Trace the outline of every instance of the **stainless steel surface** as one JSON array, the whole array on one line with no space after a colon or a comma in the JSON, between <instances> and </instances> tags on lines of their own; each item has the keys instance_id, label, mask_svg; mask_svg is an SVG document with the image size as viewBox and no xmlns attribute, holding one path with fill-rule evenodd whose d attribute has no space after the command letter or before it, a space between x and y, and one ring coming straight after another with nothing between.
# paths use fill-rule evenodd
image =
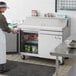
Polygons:
<instances>
[{"instance_id":1,"label":"stainless steel surface","mask_svg":"<svg viewBox=\"0 0 76 76\"><path fill-rule=\"evenodd\" d=\"M54 59L52 58L56 59L56 56L50 56L50 50L53 51L54 51L54 50L56 47L57 46L63 41L70 35L70 34L69 30L70 32L69 27L71 25L68 25L68 19L62 19L52 18L48 19L50 18L47 18L43 17L45 18L35 17L28 17L27 19L26 17L25 23L22 23L24 24L17 26L20 28L21 28L22 31L27 32L33 32L31 33L36 32L37 32L39 36L38 37L38 41L39 39L38 44L39 45L38 48L39 54L38 55L34 55L40 57L49 58ZM62 57L59 58L60 62L62 62ZM48 45L52 46L50 47L50 49ZM45 50L44 52L43 54L43 50ZM31 55L29 54L28 54L29 56ZM49 51L46 51L47 50Z\"/></svg>"},{"instance_id":2,"label":"stainless steel surface","mask_svg":"<svg viewBox=\"0 0 76 76\"><path fill-rule=\"evenodd\" d=\"M61 43L58 47L56 47L55 51L50 53L52 55L58 56L69 57L76 57L76 49L71 48L67 48L69 47L64 43L66 42Z\"/></svg>"},{"instance_id":3,"label":"stainless steel surface","mask_svg":"<svg viewBox=\"0 0 76 76\"><path fill-rule=\"evenodd\" d=\"M17 34L7 33L5 33L6 37L6 52L11 52L12 53L13 52L17 52Z\"/></svg>"},{"instance_id":4,"label":"stainless steel surface","mask_svg":"<svg viewBox=\"0 0 76 76\"><path fill-rule=\"evenodd\" d=\"M68 48L66 44L65 43L64 41L63 43L62 43L57 47L56 47L55 51L50 53L52 55L56 56L56 76L59 76L59 71L58 73L59 65L58 58L59 56L68 57L74 57L75 60L76 54L76 49L72 49ZM72 76L74 76L75 72L74 73ZM76 65L76 62L75 63ZM73 70L74 70L74 69L73 68Z\"/></svg>"},{"instance_id":5,"label":"stainless steel surface","mask_svg":"<svg viewBox=\"0 0 76 76\"><path fill-rule=\"evenodd\" d=\"M59 74L59 69L58 71L59 67L59 60L57 55L56 58L56 76L60 75Z\"/></svg>"}]
</instances>

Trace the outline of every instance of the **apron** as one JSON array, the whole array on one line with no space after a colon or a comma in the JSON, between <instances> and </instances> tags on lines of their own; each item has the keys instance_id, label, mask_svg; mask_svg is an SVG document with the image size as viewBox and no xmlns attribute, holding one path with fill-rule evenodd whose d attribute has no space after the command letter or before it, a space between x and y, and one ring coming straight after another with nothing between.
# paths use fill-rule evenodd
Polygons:
<instances>
[{"instance_id":1,"label":"apron","mask_svg":"<svg viewBox=\"0 0 76 76\"><path fill-rule=\"evenodd\" d=\"M0 64L5 64L6 62L6 41L5 34L2 30L1 28L0 30Z\"/></svg>"}]
</instances>

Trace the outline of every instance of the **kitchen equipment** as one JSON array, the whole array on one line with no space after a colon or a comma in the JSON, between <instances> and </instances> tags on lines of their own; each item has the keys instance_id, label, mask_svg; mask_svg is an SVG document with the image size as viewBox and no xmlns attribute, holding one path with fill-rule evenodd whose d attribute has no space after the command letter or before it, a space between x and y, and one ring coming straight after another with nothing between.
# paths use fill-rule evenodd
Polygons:
<instances>
[{"instance_id":1,"label":"kitchen equipment","mask_svg":"<svg viewBox=\"0 0 76 76\"><path fill-rule=\"evenodd\" d=\"M70 33L70 28L69 19L52 18L38 17L27 17L23 25L20 25L19 28L21 28L20 39L20 47L21 45L20 50L20 51L22 59L23 59L27 56L31 56L43 58L52 59L56 59L56 57L54 56L50 56L50 52L55 50L56 47L61 43L68 37L69 37ZM31 50L30 50L31 52L29 53L25 51L24 50L22 47L25 45L21 43L23 42L21 41L25 42L26 45L29 41L29 44L27 44L31 46ZM29 35L32 37L27 41L22 41L25 39L22 39L22 35L26 35L28 32L28 36ZM60 63L63 63L63 59L64 58L60 57L59 58ZM35 47L33 50L33 46L36 46L36 53L34 53L34 51ZM34 45L31 45L32 44Z\"/></svg>"},{"instance_id":2,"label":"kitchen equipment","mask_svg":"<svg viewBox=\"0 0 76 76\"><path fill-rule=\"evenodd\" d=\"M21 50L20 48L21 52L31 53L34 54L32 53L37 54L38 54L38 31L28 30L30 29L27 30L28 29L22 30L20 32L20 41L21 47L20 45Z\"/></svg>"},{"instance_id":3,"label":"kitchen equipment","mask_svg":"<svg viewBox=\"0 0 76 76\"><path fill-rule=\"evenodd\" d=\"M76 47L76 40L66 40L65 43L69 49L75 49Z\"/></svg>"}]
</instances>

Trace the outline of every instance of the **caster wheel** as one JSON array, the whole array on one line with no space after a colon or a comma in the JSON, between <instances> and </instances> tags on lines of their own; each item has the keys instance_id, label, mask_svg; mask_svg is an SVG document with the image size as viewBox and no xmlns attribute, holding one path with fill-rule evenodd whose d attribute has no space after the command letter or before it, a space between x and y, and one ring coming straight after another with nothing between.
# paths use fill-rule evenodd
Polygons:
<instances>
[{"instance_id":1,"label":"caster wheel","mask_svg":"<svg viewBox=\"0 0 76 76\"><path fill-rule=\"evenodd\" d=\"M25 58L25 55L22 55L21 58L23 60L25 60L26 56Z\"/></svg>"},{"instance_id":2,"label":"caster wheel","mask_svg":"<svg viewBox=\"0 0 76 76\"><path fill-rule=\"evenodd\" d=\"M64 61L60 62L62 61L59 61L59 65L64 65Z\"/></svg>"},{"instance_id":3,"label":"caster wheel","mask_svg":"<svg viewBox=\"0 0 76 76\"><path fill-rule=\"evenodd\" d=\"M65 57L65 59L69 59L69 57Z\"/></svg>"},{"instance_id":4,"label":"caster wheel","mask_svg":"<svg viewBox=\"0 0 76 76\"><path fill-rule=\"evenodd\" d=\"M59 60L59 65L64 65L64 58L61 59L63 60Z\"/></svg>"}]
</instances>

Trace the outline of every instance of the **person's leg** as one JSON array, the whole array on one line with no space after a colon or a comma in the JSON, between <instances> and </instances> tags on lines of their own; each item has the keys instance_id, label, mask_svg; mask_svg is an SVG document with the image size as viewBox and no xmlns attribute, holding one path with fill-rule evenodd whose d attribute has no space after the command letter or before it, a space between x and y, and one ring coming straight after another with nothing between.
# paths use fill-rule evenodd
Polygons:
<instances>
[{"instance_id":1,"label":"person's leg","mask_svg":"<svg viewBox=\"0 0 76 76\"><path fill-rule=\"evenodd\" d=\"M0 28L0 62L1 72L6 72L7 71L6 66L6 39L5 34Z\"/></svg>"},{"instance_id":2,"label":"person's leg","mask_svg":"<svg viewBox=\"0 0 76 76\"><path fill-rule=\"evenodd\" d=\"M9 70L8 68L7 70L6 64L0 64L0 73L8 72Z\"/></svg>"},{"instance_id":3,"label":"person's leg","mask_svg":"<svg viewBox=\"0 0 76 76\"><path fill-rule=\"evenodd\" d=\"M2 70L5 71L6 69L6 64L2 64Z\"/></svg>"},{"instance_id":4,"label":"person's leg","mask_svg":"<svg viewBox=\"0 0 76 76\"><path fill-rule=\"evenodd\" d=\"M2 65L0 63L0 71L2 71Z\"/></svg>"},{"instance_id":5,"label":"person's leg","mask_svg":"<svg viewBox=\"0 0 76 76\"><path fill-rule=\"evenodd\" d=\"M3 73L4 71L3 72L4 68L4 64L0 64L0 73Z\"/></svg>"}]
</instances>

